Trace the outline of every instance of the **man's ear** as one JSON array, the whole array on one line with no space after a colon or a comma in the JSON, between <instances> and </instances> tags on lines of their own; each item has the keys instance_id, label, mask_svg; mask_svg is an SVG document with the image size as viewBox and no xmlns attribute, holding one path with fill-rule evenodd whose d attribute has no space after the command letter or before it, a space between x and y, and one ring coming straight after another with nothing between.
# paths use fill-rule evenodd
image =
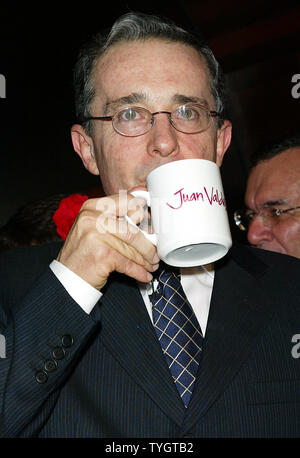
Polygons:
<instances>
[{"instance_id":1,"label":"man's ear","mask_svg":"<svg viewBox=\"0 0 300 458\"><path fill-rule=\"evenodd\" d=\"M95 159L94 152L94 148L92 139L85 131L81 125L76 124L71 127L71 135L72 139L73 147L76 152L80 157L86 169L91 173L95 175L99 175L99 171Z\"/></svg>"},{"instance_id":2,"label":"man's ear","mask_svg":"<svg viewBox=\"0 0 300 458\"><path fill-rule=\"evenodd\" d=\"M218 129L217 134L217 153L216 162L219 167L221 166L223 159L225 153L229 146L231 141L232 129L232 124L229 120L225 120L220 128Z\"/></svg>"}]
</instances>

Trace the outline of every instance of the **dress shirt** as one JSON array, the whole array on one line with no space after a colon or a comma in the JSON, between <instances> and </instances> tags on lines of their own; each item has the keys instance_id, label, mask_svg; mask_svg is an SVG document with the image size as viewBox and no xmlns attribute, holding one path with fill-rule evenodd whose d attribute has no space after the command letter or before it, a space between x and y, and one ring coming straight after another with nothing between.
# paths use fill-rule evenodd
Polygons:
<instances>
[{"instance_id":1,"label":"dress shirt","mask_svg":"<svg viewBox=\"0 0 300 458\"><path fill-rule=\"evenodd\" d=\"M214 273L213 264L190 268L184 268L180 269L182 286L187 297L192 307L200 325L203 335L205 335L209 311L214 278ZM88 315L102 296L102 293L96 289L64 265L58 261L54 260L49 266L55 275L73 299ZM157 283L157 279L148 283L139 283L140 291L152 322L152 305L148 296L155 290Z\"/></svg>"},{"instance_id":2,"label":"dress shirt","mask_svg":"<svg viewBox=\"0 0 300 458\"><path fill-rule=\"evenodd\" d=\"M93 308L102 296L102 293L92 286L87 282L68 268L63 264L58 261L53 260L49 266L55 275L73 299L73 300L79 304L84 311L88 314L92 311Z\"/></svg>"}]
</instances>

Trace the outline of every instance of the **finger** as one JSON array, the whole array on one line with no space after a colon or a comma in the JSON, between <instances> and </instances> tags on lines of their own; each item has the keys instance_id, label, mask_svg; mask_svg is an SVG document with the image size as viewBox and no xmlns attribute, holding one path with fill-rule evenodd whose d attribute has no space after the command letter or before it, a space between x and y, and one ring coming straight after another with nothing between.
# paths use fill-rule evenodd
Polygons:
<instances>
[{"instance_id":1,"label":"finger","mask_svg":"<svg viewBox=\"0 0 300 458\"><path fill-rule=\"evenodd\" d=\"M116 271L122 274L124 274L138 281L147 283L153 279L153 275L143 266L123 255L114 249L112 249L107 243L106 247L107 259L110 259L110 264L105 266L98 264L99 268L99 272L97 272L99 279L104 278L104 282L100 280L103 288L103 282L105 285L107 279L111 273L111 272ZM153 271L158 268L158 266L154 268L153 267ZM103 252L103 247L100 251ZM106 270L103 269L106 267Z\"/></svg>"},{"instance_id":2,"label":"finger","mask_svg":"<svg viewBox=\"0 0 300 458\"><path fill-rule=\"evenodd\" d=\"M129 213L134 214L135 222L139 222L137 217L143 218L144 213L143 209L146 203L144 199L140 198L136 198L124 191L119 191L121 193L97 199L91 199L85 202L81 209L88 208L92 210L96 210L101 213L114 215L119 216L123 216Z\"/></svg>"},{"instance_id":3,"label":"finger","mask_svg":"<svg viewBox=\"0 0 300 458\"><path fill-rule=\"evenodd\" d=\"M144 235L138 228L128 223L124 219L116 218L111 215L99 215L97 222L97 230L101 235L110 234L113 238L114 246L117 249L124 255L126 255L126 248L129 253L132 248L139 253L140 256L146 261L151 264L157 264L159 261L157 254L156 248ZM118 244L122 241L120 248Z\"/></svg>"},{"instance_id":4,"label":"finger","mask_svg":"<svg viewBox=\"0 0 300 458\"><path fill-rule=\"evenodd\" d=\"M141 266L135 263L128 259L122 258L125 260L120 259L117 271L120 273L125 274L130 277L140 282L146 283L150 282L153 278L153 275L148 271Z\"/></svg>"},{"instance_id":5,"label":"finger","mask_svg":"<svg viewBox=\"0 0 300 458\"><path fill-rule=\"evenodd\" d=\"M150 262L133 246L120 239L120 238L110 234L106 234L105 238L101 241L108 247L117 252L122 256L127 259L141 266L148 271L153 272L157 267L159 261L155 262L151 260Z\"/></svg>"}]
</instances>

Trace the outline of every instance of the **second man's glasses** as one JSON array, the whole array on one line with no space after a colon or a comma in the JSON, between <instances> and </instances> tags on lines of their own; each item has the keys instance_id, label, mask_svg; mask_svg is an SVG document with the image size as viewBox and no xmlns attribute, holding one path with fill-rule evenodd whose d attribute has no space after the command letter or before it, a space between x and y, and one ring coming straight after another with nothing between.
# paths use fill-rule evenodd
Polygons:
<instances>
[{"instance_id":1,"label":"second man's glasses","mask_svg":"<svg viewBox=\"0 0 300 458\"><path fill-rule=\"evenodd\" d=\"M295 207L286 209L282 209L269 207L263 208L258 212L253 211L248 209L238 210L234 212L234 220L239 229L243 231L248 231L250 225L253 220L256 216L260 216L263 220L265 225L269 227L279 223L285 215L291 214L299 210L300 206Z\"/></svg>"}]
</instances>

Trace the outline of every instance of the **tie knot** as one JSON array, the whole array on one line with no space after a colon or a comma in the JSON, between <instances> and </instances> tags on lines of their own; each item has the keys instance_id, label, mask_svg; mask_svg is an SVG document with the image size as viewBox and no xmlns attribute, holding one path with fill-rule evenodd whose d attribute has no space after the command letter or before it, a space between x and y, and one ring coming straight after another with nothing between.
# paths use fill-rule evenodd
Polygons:
<instances>
[{"instance_id":1,"label":"tie knot","mask_svg":"<svg viewBox=\"0 0 300 458\"><path fill-rule=\"evenodd\" d=\"M155 273L153 277L159 281L163 281L164 282L166 278L173 276L171 275L175 276L180 282L180 271L178 267L170 266L161 261L158 269Z\"/></svg>"},{"instance_id":2,"label":"tie knot","mask_svg":"<svg viewBox=\"0 0 300 458\"><path fill-rule=\"evenodd\" d=\"M153 288L153 292L149 296L152 305L157 302L158 298L162 295L166 294L166 290L173 291L178 291L181 287L180 277L180 273L179 268L167 265L162 260L159 267L153 276L155 281L156 279L158 283L155 292Z\"/></svg>"}]
</instances>

